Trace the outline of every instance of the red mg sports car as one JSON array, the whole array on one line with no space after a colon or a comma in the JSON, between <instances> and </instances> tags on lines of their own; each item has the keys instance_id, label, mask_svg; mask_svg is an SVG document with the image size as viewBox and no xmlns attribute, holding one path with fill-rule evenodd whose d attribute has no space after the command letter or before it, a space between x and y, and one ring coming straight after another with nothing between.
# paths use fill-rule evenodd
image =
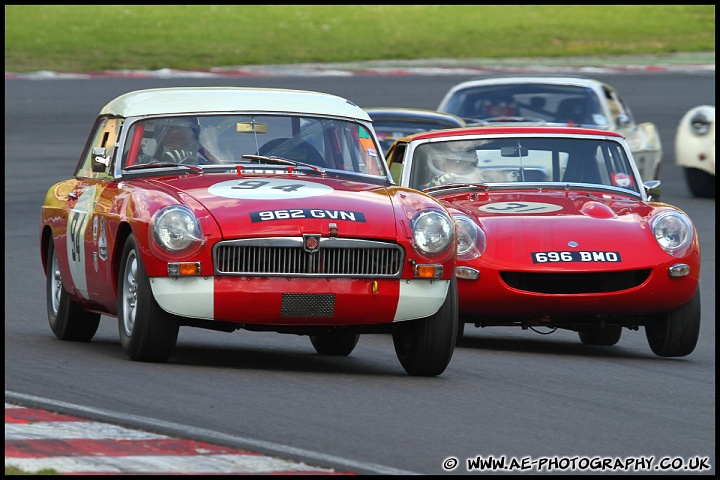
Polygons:
<instances>
[{"instance_id":1,"label":"red mg sports car","mask_svg":"<svg viewBox=\"0 0 720 480\"><path fill-rule=\"evenodd\" d=\"M677 207L651 200L659 195L659 180L643 182L624 138L615 132L579 128L515 126L466 128L423 133L397 140L386 156L401 185L422 190L444 203L456 220L459 244L457 269L460 317L459 340L467 322L480 326L515 326L537 330L542 327L576 330L584 345L615 345L619 340L624 327L634 331L643 326L652 352L663 357L687 356L695 349L700 327L700 246L691 219Z\"/></svg>"},{"instance_id":2,"label":"red mg sports car","mask_svg":"<svg viewBox=\"0 0 720 480\"><path fill-rule=\"evenodd\" d=\"M239 329L308 335L316 352L323 355L349 355L363 333L391 333L400 363L410 375L431 376L442 374L452 357L458 328L455 225L447 210L430 196L393 184L368 115L349 100L321 93L278 89L227 88L170 88L130 92L107 103L98 116L72 177L50 187L43 203L40 230L41 259L47 275L47 309L51 330L61 340L91 341L102 315L117 317L121 345L132 360L158 362L168 361L182 325L229 332Z\"/></svg>"}]
</instances>

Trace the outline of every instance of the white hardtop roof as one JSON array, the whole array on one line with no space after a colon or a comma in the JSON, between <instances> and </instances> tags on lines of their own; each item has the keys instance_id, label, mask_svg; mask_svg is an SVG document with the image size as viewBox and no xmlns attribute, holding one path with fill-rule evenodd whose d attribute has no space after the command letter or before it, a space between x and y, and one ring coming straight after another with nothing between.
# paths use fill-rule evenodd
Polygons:
<instances>
[{"instance_id":1,"label":"white hardtop roof","mask_svg":"<svg viewBox=\"0 0 720 480\"><path fill-rule=\"evenodd\" d=\"M542 84L569 85L586 86L584 87L597 88L604 83L594 79L583 77L561 76L535 76L527 75L525 76L498 76L466 81L454 86L451 90L455 90L465 88L483 85L496 85L534 83Z\"/></svg>"},{"instance_id":2,"label":"white hardtop roof","mask_svg":"<svg viewBox=\"0 0 720 480\"><path fill-rule=\"evenodd\" d=\"M338 116L369 121L370 117L358 106L347 99L325 93L297 90L266 88L227 87L177 87L133 91L120 96L111 101L101 110L100 115L108 115L128 117L169 114L185 114L243 112L275 112Z\"/></svg>"}]
</instances>

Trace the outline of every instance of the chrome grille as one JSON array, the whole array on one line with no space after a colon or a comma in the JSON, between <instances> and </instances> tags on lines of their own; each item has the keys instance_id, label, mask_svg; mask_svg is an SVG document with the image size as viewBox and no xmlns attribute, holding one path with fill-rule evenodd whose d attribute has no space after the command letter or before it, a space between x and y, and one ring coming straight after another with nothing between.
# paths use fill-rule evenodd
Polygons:
<instances>
[{"instance_id":1,"label":"chrome grille","mask_svg":"<svg viewBox=\"0 0 720 480\"><path fill-rule=\"evenodd\" d=\"M352 277L400 277L404 258L404 251L399 245L383 242L352 239L320 238L319 249L314 252L305 251L302 237L276 237L263 239L246 239L221 242L216 245L213 252L215 275L290 276Z\"/></svg>"}]
</instances>

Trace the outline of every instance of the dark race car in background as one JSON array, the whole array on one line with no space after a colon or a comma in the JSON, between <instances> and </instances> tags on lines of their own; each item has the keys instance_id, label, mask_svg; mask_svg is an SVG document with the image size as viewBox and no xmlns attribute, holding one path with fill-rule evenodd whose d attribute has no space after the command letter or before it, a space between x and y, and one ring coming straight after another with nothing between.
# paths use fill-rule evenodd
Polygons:
<instances>
[{"instance_id":1,"label":"dark race car in background","mask_svg":"<svg viewBox=\"0 0 720 480\"><path fill-rule=\"evenodd\" d=\"M466 125L464 120L452 114L432 110L413 108L370 107L364 109L373 121L373 126L384 152L389 148L396 139L415 133L440 129L464 127Z\"/></svg>"}]
</instances>

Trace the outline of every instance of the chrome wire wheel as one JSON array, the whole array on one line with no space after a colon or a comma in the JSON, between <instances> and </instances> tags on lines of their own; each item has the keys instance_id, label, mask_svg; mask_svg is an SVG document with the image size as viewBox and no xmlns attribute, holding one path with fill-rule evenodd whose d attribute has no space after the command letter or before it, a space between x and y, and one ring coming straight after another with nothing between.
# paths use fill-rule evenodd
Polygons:
<instances>
[{"instance_id":1,"label":"chrome wire wheel","mask_svg":"<svg viewBox=\"0 0 720 480\"><path fill-rule=\"evenodd\" d=\"M122 288L123 302L122 314L123 326L126 335L131 336L135 322L137 306L137 293L138 289L137 274L137 255L134 249L128 255L126 261L126 265Z\"/></svg>"},{"instance_id":2,"label":"chrome wire wheel","mask_svg":"<svg viewBox=\"0 0 720 480\"><path fill-rule=\"evenodd\" d=\"M60 271L58 257L52 239L49 240L46 269L46 308L49 325L56 337L61 340L87 342L92 339L98 328L101 316L99 313L84 310L80 303L76 302L65 289Z\"/></svg>"},{"instance_id":3,"label":"chrome wire wheel","mask_svg":"<svg viewBox=\"0 0 720 480\"><path fill-rule=\"evenodd\" d=\"M137 361L154 362L163 362L167 361L177 340L179 329L179 323L177 318L160 307L154 297L150 281L143 265L143 260L136 242L134 235L130 234L126 240L121 259L121 268L118 274L117 318L120 343L130 359Z\"/></svg>"},{"instance_id":4,"label":"chrome wire wheel","mask_svg":"<svg viewBox=\"0 0 720 480\"><path fill-rule=\"evenodd\" d=\"M51 273L50 300L50 304L52 315L57 316L58 314L61 296L63 288L62 279L58 264L57 255L55 255L53 250L51 269Z\"/></svg>"}]
</instances>

